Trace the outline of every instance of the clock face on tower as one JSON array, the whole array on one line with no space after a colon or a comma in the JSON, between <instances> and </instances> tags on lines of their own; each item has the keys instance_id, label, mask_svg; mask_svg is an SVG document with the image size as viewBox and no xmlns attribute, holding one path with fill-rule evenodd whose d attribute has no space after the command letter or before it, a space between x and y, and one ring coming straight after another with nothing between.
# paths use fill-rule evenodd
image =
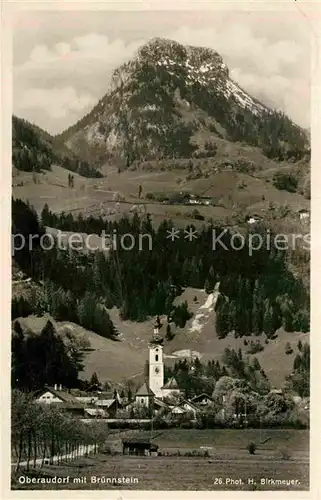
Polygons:
<instances>
[{"instance_id":1,"label":"clock face on tower","mask_svg":"<svg viewBox=\"0 0 321 500\"><path fill-rule=\"evenodd\" d=\"M157 367L155 367L155 373L159 373L159 368Z\"/></svg>"}]
</instances>

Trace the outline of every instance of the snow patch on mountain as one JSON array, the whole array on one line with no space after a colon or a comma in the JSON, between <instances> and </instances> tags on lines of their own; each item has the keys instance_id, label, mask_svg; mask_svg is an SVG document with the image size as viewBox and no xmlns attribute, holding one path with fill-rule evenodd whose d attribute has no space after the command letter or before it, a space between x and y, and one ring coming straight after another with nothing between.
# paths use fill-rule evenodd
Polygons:
<instances>
[{"instance_id":1,"label":"snow patch on mountain","mask_svg":"<svg viewBox=\"0 0 321 500\"><path fill-rule=\"evenodd\" d=\"M202 358L202 354L200 352L189 349L185 349L183 350L177 351L173 353L171 354L173 355L164 355L164 358L176 358L191 359Z\"/></svg>"},{"instance_id":2,"label":"snow patch on mountain","mask_svg":"<svg viewBox=\"0 0 321 500\"><path fill-rule=\"evenodd\" d=\"M225 83L225 89L224 94L225 92L226 97L234 96L234 97L242 107L251 109L252 112L256 114L259 112L266 112L267 108L259 103L256 102L234 82L229 78Z\"/></svg>"}]
</instances>

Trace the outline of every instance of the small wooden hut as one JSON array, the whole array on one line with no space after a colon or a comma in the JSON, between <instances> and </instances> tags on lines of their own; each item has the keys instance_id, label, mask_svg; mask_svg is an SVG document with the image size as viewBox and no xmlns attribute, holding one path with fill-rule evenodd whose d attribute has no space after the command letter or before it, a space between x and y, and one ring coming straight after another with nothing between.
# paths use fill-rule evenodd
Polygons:
<instances>
[{"instance_id":1,"label":"small wooden hut","mask_svg":"<svg viewBox=\"0 0 321 500\"><path fill-rule=\"evenodd\" d=\"M154 452L156 453L158 450L158 445L151 443L150 439L145 439L134 438L130 439L123 439L122 441L123 451L123 455L139 455L143 456L145 455L149 455Z\"/></svg>"}]
</instances>

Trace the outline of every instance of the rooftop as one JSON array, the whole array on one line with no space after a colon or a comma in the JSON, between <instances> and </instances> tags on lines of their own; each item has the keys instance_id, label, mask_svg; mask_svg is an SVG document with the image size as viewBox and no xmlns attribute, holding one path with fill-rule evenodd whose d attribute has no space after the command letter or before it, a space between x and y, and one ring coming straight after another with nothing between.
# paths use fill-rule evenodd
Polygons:
<instances>
[{"instance_id":1,"label":"rooftop","mask_svg":"<svg viewBox=\"0 0 321 500\"><path fill-rule=\"evenodd\" d=\"M190 399L191 402L195 402L200 399L205 398L209 399L213 401L213 398L211 396L206 393L202 393L200 394L195 396Z\"/></svg>"},{"instance_id":2,"label":"rooftop","mask_svg":"<svg viewBox=\"0 0 321 500\"><path fill-rule=\"evenodd\" d=\"M179 390L179 387L175 378L173 377L171 377L162 388L163 389L175 389Z\"/></svg>"},{"instance_id":3,"label":"rooftop","mask_svg":"<svg viewBox=\"0 0 321 500\"><path fill-rule=\"evenodd\" d=\"M64 402L73 404L81 406L75 396L68 391L67 390L57 389L54 388L49 386L45 386L44 389L42 389L36 392L35 395L37 398L39 397L46 392L49 392Z\"/></svg>"},{"instance_id":4,"label":"rooftop","mask_svg":"<svg viewBox=\"0 0 321 500\"><path fill-rule=\"evenodd\" d=\"M137 390L136 395L137 396L155 396L155 395L146 382Z\"/></svg>"}]
</instances>

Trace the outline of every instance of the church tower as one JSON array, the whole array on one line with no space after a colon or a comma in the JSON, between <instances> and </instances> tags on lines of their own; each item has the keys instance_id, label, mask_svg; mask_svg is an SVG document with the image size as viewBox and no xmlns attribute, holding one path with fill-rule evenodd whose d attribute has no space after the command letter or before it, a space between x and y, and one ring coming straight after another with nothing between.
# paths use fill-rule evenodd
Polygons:
<instances>
[{"instance_id":1,"label":"church tower","mask_svg":"<svg viewBox=\"0 0 321 500\"><path fill-rule=\"evenodd\" d=\"M162 388L164 384L164 376L163 353L163 340L159 333L158 323L156 323L154 327L154 331L152 339L149 346L149 386L157 398L162 398Z\"/></svg>"}]
</instances>

